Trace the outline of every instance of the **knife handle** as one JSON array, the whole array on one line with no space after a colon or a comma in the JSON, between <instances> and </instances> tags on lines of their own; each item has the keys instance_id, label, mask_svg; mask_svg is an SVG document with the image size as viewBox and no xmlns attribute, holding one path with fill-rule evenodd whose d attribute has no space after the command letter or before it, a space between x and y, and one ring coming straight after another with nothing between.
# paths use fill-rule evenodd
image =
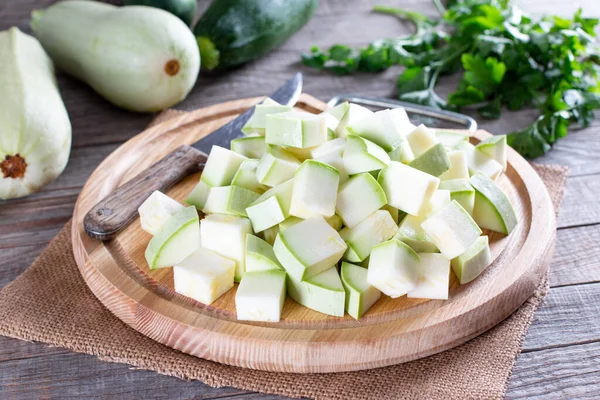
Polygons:
<instances>
[{"instance_id":1,"label":"knife handle","mask_svg":"<svg viewBox=\"0 0 600 400\"><path fill-rule=\"evenodd\" d=\"M105 240L112 239L117 233L131 222L136 217L139 206L156 190L165 190L189 174L202 170L207 159L205 153L186 145L182 145L162 159L127 182L111 193L93 207L84 218L84 228L87 234L94 239Z\"/></svg>"}]
</instances>

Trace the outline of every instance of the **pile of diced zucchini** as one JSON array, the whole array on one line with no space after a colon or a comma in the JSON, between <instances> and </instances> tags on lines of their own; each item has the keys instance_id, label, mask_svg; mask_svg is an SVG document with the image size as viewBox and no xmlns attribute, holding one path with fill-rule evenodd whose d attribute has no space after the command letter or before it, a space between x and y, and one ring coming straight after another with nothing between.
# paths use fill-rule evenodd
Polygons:
<instances>
[{"instance_id":1,"label":"pile of diced zucchini","mask_svg":"<svg viewBox=\"0 0 600 400\"><path fill-rule=\"evenodd\" d=\"M402 108L373 112L359 105L344 103L319 114L296 111L269 99L256 107L253 115L242 130L247 136L231 141L231 149L213 146L199 182L186 199L187 207L157 191L139 208L142 228L153 236L145 253L150 268L174 267L175 291L209 305L239 282L235 298L237 318L241 320L279 321L286 294L298 303L321 313L342 317L345 312L358 320L383 294L395 298L406 295L412 298L447 299L451 268L461 284L470 282L483 272L491 261L488 237L482 234L482 228L509 235L517 224L517 218L508 198L495 181L506 168L506 136L494 136L474 146L465 134L449 131L433 131L423 125L413 126ZM207 215L201 221L197 210Z\"/></svg>"}]
</instances>

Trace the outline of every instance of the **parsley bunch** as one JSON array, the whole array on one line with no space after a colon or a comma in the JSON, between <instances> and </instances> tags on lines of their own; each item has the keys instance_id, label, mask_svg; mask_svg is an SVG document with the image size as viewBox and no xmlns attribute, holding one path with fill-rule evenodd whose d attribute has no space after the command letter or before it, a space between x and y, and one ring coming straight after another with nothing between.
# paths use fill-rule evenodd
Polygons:
<instances>
[{"instance_id":1,"label":"parsley bunch","mask_svg":"<svg viewBox=\"0 0 600 400\"><path fill-rule=\"evenodd\" d=\"M399 99L432 107L459 110L465 107L476 107L482 118L499 119L503 107L513 111L531 106L539 109L541 116L529 126L508 136L508 143L525 157L534 158L546 153L558 139L566 135L572 123L585 127L593 120L593 110L600 107L600 53L594 39L598 19L583 18L579 9L571 20L553 16L534 18L525 14L508 0L451 0L445 9L438 0L433 1L442 14L442 18L429 18L420 13L376 5L374 11L389 14L412 21L416 25L415 33L406 36L376 40L363 48L355 49L342 45L335 45L325 52L314 46L310 54L303 55L303 64L339 74L348 74L356 72L378 72L399 64L406 67L397 80ZM439 76L459 71L463 73L457 89L445 101L436 93L435 88Z\"/></svg>"}]
</instances>

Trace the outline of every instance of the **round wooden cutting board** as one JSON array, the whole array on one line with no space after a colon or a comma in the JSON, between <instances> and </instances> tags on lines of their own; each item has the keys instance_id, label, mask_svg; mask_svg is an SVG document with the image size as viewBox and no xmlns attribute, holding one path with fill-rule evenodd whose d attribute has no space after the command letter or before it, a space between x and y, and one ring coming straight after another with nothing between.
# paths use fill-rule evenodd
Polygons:
<instances>
[{"instance_id":1,"label":"round wooden cutting board","mask_svg":"<svg viewBox=\"0 0 600 400\"><path fill-rule=\"evenodd\" d=\"M506 318L529 298L544 277L553 252L556 228L553 208L544 184L529 164L511 148L508 152L508 170L498 181L511 199L520 222L509 237L488 231L494 263L474 282L460 286L452 273L449 301L383 297L358 322L347 315L342 318L327 316L299 305L289 298L285 302L280 323L254 323L237 321L235 315L235 287L211 305L207 306L174 292L172 268L150 271L143 255L151 236L141 229L139 219L133 222L112 241L102 242L89 238L84 232L82 221L88 210L110 192L183 143L190 144L219 127L262 99L252 98L212 106L179 116L148 129L119 147L93 173L81 192L74 211L72 237L75 257L82 275L97 298L116 316L144 335L175 349L203 358L236 366L273 371L308 373L338 372L380 367L424 357L459 345L491 328ZM186 178L167 192L181 202L198 181L199 174ZM326 108L325 103L304 94L296 107L316 113ZM473 144L487 137L489 133L477 130L472 137Z\"/></svg>"}]
</instances>

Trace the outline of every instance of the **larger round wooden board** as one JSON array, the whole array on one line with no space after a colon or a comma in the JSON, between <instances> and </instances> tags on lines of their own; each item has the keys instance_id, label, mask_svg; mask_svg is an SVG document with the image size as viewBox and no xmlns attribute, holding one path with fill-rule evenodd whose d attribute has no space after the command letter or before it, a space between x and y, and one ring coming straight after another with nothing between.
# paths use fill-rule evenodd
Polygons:
<instances>
[{"instance_id":1,"label":"larger round wooden board","mask_svg":"<svg viewBox=\"0 0 600 400\"><path fill-rule=\"evenodd\" d=\"M499 182L511 199L520 221L518 226L508 237L488 231L494 262L478 279L461 287L452 274L449 301L382 298L359 322L346 315L343 319L327 316L301 306L287 298L280 323L252 323L236 321L233 288L209 307L173 292L172 268L149 271L144 258L144 250L150 238L140 227L139 220L134 221L116 239L104 243L90 238L84 233L82 221L88 210L107 194L184 142L190 144L222 125L261 99L253 98L216 105L180 116L146 130L121 146L100 165L83 188L74 211L72 237L75 257L82 275L97 298L116 316L144 335L173 348L203 358L232 365L263 370L305 373L339 372L380 367L424 357L456 346L488 330L506 318L529 298L543 278L552 255L556 231L554 211L545 186L530 165L511 148L508 153L509 167ZM185 179L167 192L181 202L198 180L198 174ZM296 107L316 113L325 108L325 104L304 94ZM479 131L472 134L474 143L488 136L487 132Z\"/></svg>"}]
</instances>

